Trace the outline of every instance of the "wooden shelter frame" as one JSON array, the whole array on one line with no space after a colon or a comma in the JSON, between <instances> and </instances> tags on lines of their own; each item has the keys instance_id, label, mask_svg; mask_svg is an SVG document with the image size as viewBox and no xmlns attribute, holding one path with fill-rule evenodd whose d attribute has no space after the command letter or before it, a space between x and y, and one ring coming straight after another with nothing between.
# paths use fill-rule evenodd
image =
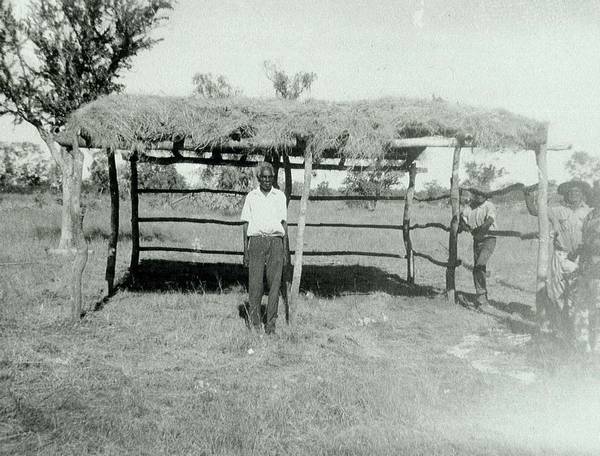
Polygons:
<instances>
[{"instance_id":1,"label":"wooden shelter frame","mask_svg":"<svg viewBox=\"0 0 600 456\"><path fill-rule=\"evenodd\" d=\"M310 137L296 135L294 141L280 142L259 141L253 138L234 138L227 142L205 147L187 146L185 136L174 136L172 141L166 141L162 138L144 141L144 149L134 148L127 155L131 171L131 219L132 247L129 271L135 277L139 263L140 251L170 251L228 255L242 255L241 251L197 249L140 245L140 223L153 222L172 222L229 225L242 225L237 221L183 217L139 217L139 195L157 193L218 193L243 196L244 192L206 188L184 189L163 189L139 188L137 167L140 162L163 164L192 163L216 166L255 167L259 162L248 157L260 155L273 164L277 174L280 169L284 169L284 190L288 202L299 199L301 204L299 221L288 226L297 226L299 237L306 227L366 228L402 231L405 254L382 252L347 251L305 252L301 243L287 253L295 255L293 283L287 283L283 293L287 304L287 297L294 303L299 287L303 255L348 255L407 259L406 278L408 283L415 283L415 257L423 258L446 269L446 296L451 303L456 301L456 269L460 264L457 245L460 209L460 192L459 170L462 147L477 147L476 138L460 134L453 136L424 136L394 138L382 157L392 163L388 168L408 172L408 184L405 196L309 196L311 170L348 170L362 165L350 165L336 147L324 148L318 159L337 159L337 164L317 162L313 164L313 153L308 145ZM454 148L450 194L418 201L433 201L451 198L451 218L449 226L437 223L411 224L411 211L415 198L415 184L418 171L416 161L425 148ZM388 201L405 200L402 224L306 223L304 217L308 201L332 201L337 200ZM547 131L544 127L543 135L526 148L534 151L538 172L538 258L536 296L536 306L545 303L545 286L548 258L547 177ZM114 147L106 146L76 135L62 142L65 147L105 148L108 158L111 205L111 227L106 272L109 296L115 291L115 274L119 224L119 194ZM411 230L427 228L443 229L449 233L447 261L442 261L415 250L411 238ZM303 195L292 195L291 169L304 169ZM488 197L524 188L524 184L516 184L488 193ZM496 231L496 236L523 237L524 233L512 231ZM304 163L292 163L289 157L304 157Z\"/></svg>"}]
</instances>

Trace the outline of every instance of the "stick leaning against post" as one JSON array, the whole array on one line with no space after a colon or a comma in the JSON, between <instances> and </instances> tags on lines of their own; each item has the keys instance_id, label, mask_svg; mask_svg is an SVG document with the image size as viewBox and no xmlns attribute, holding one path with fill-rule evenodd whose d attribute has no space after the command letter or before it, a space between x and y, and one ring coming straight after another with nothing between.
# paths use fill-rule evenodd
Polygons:
<instances>
[{"instance_id":1,"label":"stick leaning against post","mask_svg":"<svg viewBox=\"0 0 600 456\"><path fill-rule=\"evenodd\" d=\"M287 242L284 246L284 253L287 257L287 270L284 269L284 275L281 286L281 290L285 307L286 322L290 325L291 319L290 305L291 285L291 271L292 267L291 262L291 258L289 242L289 223L288 226L288 231ZM285 151L281 153L281 159L283 160L284 170L284 190L286 197L286 204L288 208L291 200L292 186L292 177L290 163L288 154Z\"/></svg>"},{"instance_id":2,"label":"stick leaning against post","mask_svg":"<svg viewBox=\"0 0 600 456\"><path fill-rule=\"evenodd\" d=\"M403 239L405 247L407 264L407 282L411 284L415 283L414 257L411 238L410 235L410 220L411 212L410 212L414 196L414 192L417 169L414 163L409 168L409 184L406 193L406 197L403 218Z\"/></svg>"},{"instance_id":3,"label":"stick leaning against post","mask_svg":"<svg viewBox=\"0 0 600 456\"><path fill-rule=\"evenodd\" d=\"M294 258L293 278L291 288L290 303L292 318L292 322L297 309L297 305L301 278L302 269L304 234L306 216L312 171L312 151L310 146L307 147L306 139L298 140L304 152L304 177L302 195L300 202L300 210L296 238L296 246Z\"/></svg>"},{"instance_id":4,"label":"stick leaning against post","mask_svg":"<svg viewBox=\"0 0 600 456\"><path fill-rule=\"evenodd\" d=\"M452 303L456 303L456 288L455 273L457 265L458 255L458 247L457 243L460 212L460 191L459 172L462 141L457 137L457 143L454 150L451 183L451 191L450 195L452 208L452 217L450 226L449 241L449 255L446 273L446 294L448 302Z\"/></svg>"},{"instance_id":5,"label":"stick leaning against post","mask_svg":"<svg viewBox=\"0 0 600 456\"><path fill-rule=\"evenodd\" d=\"M548 188L547 153L545 144L541 144L535 151L535 156L538 169L538 178L539 180L537 202L538 206L538 225L539 233L537 263L536 292L536 314L539 319L546 308L547 298L546 280L547 276L549 257L549 231L548 208Z\"/></svg>"}]
</instances>

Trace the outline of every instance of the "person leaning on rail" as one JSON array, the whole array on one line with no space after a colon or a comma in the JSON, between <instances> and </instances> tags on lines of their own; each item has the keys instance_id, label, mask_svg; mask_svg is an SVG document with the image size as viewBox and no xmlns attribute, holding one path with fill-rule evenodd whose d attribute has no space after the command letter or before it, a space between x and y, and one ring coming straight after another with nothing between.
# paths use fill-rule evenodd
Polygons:
<instances>
[{"instance_id":1,"label":"person leaning on rail","mask_svg":"<svg viewBox=\"0 0 600 456\"><path fill-rule=\"evenodd\" d=\"M579 258L578 297L575 304L574 319L575 335L578 345L584 346L586 351L596 352L600 350L599 338L600 334L600 180L596 180L594 184L590 201L593 208L584 219L582 226L582 240Z\"/></svg>"},{"instance_id":2,"label":"person leaning on rail","mask_svg":"<svg viewBox=\"0 0 600 456\"><path fill-rule=\"evenodd\" d=\"M535 309L543 330L551 330L569 339L573 337L573 328L572 315L578 263L579 248L582 238L582 230L583 220L591 210L585 202L589 197L591 188L585 181L571 180L558 185L557 193L564 198L560 205L548 208L550 242L553 248L546 287L548 300L544 309ZM525 201L529 214L534 216L538 215L537 200L534 193L536 186L525 189Z\"/></svg>"},{"instance_id":3,"label":"person leaning on rail","mask_svg":"<svg viewBox=\"0 0 600 456\"><path fill-rule=\"evenodd\" d=\"M285 194L279 190L273 187L274 175L274 169L270 163L264 162L257 167L257 176L259 183L259 187L249 192L245 199L241 215L243 226L244 266L248 268L248 278L249 302L247 312L250 323L255 330L260 331L261 327L260 307L264 290L263 280L265 275L269 289L268 300L264 322L264 329L267 334L273 334L275 330L278 308L278 303L283 269L287 261L287 207Z\"/></svg>"},{"instance_id":4,"label":"person leaning on rail","mask_svg":"<svg viewBox=\"0 0 600 456\"><path fill-rule=\"evenodd\" d=\"M476 295L475 307L479 308L484 305L488 305L488 293L486 280L487 270L487 264L495 249L496 243L496 237L489 233L496 229L496 210L494 204L488 200L484 192L479 189L462 189L460 194L462 211L460 216L459 227L459 231L467 231L471 233L473 238L473 255L474 259L473 272L473 278Z\"/></svg>"}]
</instances>

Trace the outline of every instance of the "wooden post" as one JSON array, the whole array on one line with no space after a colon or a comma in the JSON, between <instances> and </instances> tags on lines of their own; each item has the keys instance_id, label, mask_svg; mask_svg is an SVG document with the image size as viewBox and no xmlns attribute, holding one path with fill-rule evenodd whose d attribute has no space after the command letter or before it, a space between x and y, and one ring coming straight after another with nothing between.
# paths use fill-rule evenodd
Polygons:
<instances>
[{"instance_id":1,"label":"wooden post","mask_svg":"<svg viewBox=\"0 0 600 456\"><path fill-rule=\"evenodd\" d=\"M107 149L109 183L111 207L111 231L109 240L105 280L107 281L108 295L111 296L114 292L114 283L118 240L119 232L119 193L117 173L114 151L113 149Z\"/></svg>"},{"instance_id":2,"label":"wooden post","mask_svg":"<svg viewBox=\"0 0 600 456\"><path fill-rule=\"evenodd\" d=\"M290 162L287 153L283 153L283 158L285 177L285 189L284 189L287 199L288 206L291 198L292 192L292 178Z\"/></svg>"},{"instance_id":3,"label":"wooden post","mask_svg":"<svg viewBox=\"0 0 600 456\"><path fill-rule=\"evenodd\" d=\"M454 150L452 170L450 199L452 208L452 217L450 225L449 240L449 253L448 264L446 272L446 294L448 302L452 303L456 303L456 296L455 271L457 266L458 254L458 248L457 244L460 212L460 203L459 176L460 158L462 141L458 140Z\"/></svg>"},{"instance_id":4,"label":"wooden post","mask_svg":"<svg viewBox=\"0 0 600 456\"><path fill-rule=\"evenodd\" d=\"M289 246L289 226L288 229L288 242L284 247L287 258L287 267L283 273L284 276L282 281L281 290L282 296L284 301L286 321L289 325L291 320L290 307L291 281L291 272L292 268L291 263L291 256ZM286 197L286 203L288 207L291 200L292 184L292 177L288 153L282 152L281 158L282 157L284 168L284 175L285 179L284 184L284 190Z\"/></svg>"},{"instance_id":5,"label":"wooden post","mask_svg":"<svg viewBox=\"0 0 600 456\"><path fill-rule=\"evenodd\" d=\"M137 165L138 159L137 152L134 152L130 159L130 164L131 174L130 178L131 210L131 228L132 246L130 267L129 269L132 276L135 274L139 261L139 220L138 180L138 172Z\"/></svg>"},{"instance_id":6,"label":"wooden post","mask_svg":"<svg viewBox=\"0 0 600 456\"><path fill-rule=\"evenodd\" d=\"M312 171L312 151L310 147L307 147L306 140L298 138L298 147L304 150L304 177L302 193L300 203L300 210L299 214L296 238L296 245L294 261L293 275L290 298L291 304L292 320L296 312L302 271L302 267L304 240L304 233L306 217L310 188Z\"/></svg>"},{"instance_id":7,"label":"wooden post","mask_svg":"<svg viewBox=\"0 0 600 456\"><path fill-rule=\"evenodd\" d=\"M273 186L278 189L280 189L278 177L279 179L280 162L280 158L278 153L274 152L272 152L269 157L269 163L271 163L273 167L274 171L274 179Z\"/></svg>"},{"instance_id":8,"label":"wooden post","mask_svg":"<svg viewBox=\"0 0 600 456\"><path fill-rule=\"evenodd\" d=\"M63 182L63 185L68 185L73 191L69 206L73 224L73 238L75 245L75 254L71 269L71 320L75 322L79 321L83 314L83 305L82 278L88 258L88 248L87 241L84 234L83 222L85 209L82 207L80 198L81 192L81 182L83 171L84 156L79 147L77 139L74 138L70 152L73 162L73 173L69 178L70 182Z\"/></svg>"},{"instance_id":9,"label":"wooden post","mask_svg":"<svg viewBox=\"0 0 600 456\"><path fill-rule=\"evenodd\" d=\"M538 227L539 233L537 263L536 302L536 315L540 318L546 310L547 294L546 284L549 258L549 230L548 207L548 192L547 153L546 144L541 144L535 151L536 162L538 169L538 193L537 197L538 215Z\"/></svg>"},{"instance_id":10,"label":"wooden post","mask_svg":"<svg viewBox=\"0 0 600 456\"><path fill-rule=\"evenodd\" d=\"M414 163L409 166L409 183L407 188L406 195L403 218L403 239L405 247L407 264L407 282L413 284L415 281L414 258L412 246L412 242L410 236L410 212L414 196L416 175L417 173L416 165Z\"/></svg>"}]
</instances>

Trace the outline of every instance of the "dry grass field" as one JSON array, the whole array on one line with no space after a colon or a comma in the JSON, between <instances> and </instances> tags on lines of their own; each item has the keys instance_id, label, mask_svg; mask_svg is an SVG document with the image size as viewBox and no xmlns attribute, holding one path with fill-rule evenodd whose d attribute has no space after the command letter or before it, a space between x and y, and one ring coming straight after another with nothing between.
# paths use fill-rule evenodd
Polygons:
<instances>
[{"instance_id":1,"label":"dry grass field","mask_svg":"<svg viewBox=\"0 0 600 456\"><path fill-rule=\"evenodd\" d=\"M245 298L241 259L141 253L145 278L102 304L108 216L104 199L89 205L85 223L92 253L85 271L84 292L88 313L79 325L65 324L68 311L67 260L46 252L57 244L60 208L50 195L0 195L0 454L337 455L563 455L600 454L600 368L596 360L575 354L552 338L528 333L518 321L532 315L536 242L501 238L491 264L491 300L506 313L481 313L446 303L441 293L445 271L417 258L417 286L404 284L405 261L347 257L308 258L296 322L292 328L280 318L276 337L261 337L247 332L237 309ZM146 245L164 244L202 248L240 248L240 229L168 224L144 225L141 231ZM403 252L401 233L386 231L307 229L306 250L347 249ZM312 220L401 223L402 204L380 203L374 212L346 208L343 204L325 203L309 207ZM442 260L446 259L447 234L437 229L414 232L414 248ZM501 229L535 230L535 222L518 207L500 207ZM124 203L117 270L126 270L130 246L129 209ZM448 221L449 207L424 205L417 208L413 222ZM457 276L460 291L472 291L470 273L462 267ZM141 214L164 214L171 211L142 200ZM461 236L459 256L470 262L469 236ZM183 213L215 216L183 203L176 208ZM514 310L520 317L508 320L503 317ZM290 219L295 219L296 206L292 205Z\"/></svg>"}]
</instances>

